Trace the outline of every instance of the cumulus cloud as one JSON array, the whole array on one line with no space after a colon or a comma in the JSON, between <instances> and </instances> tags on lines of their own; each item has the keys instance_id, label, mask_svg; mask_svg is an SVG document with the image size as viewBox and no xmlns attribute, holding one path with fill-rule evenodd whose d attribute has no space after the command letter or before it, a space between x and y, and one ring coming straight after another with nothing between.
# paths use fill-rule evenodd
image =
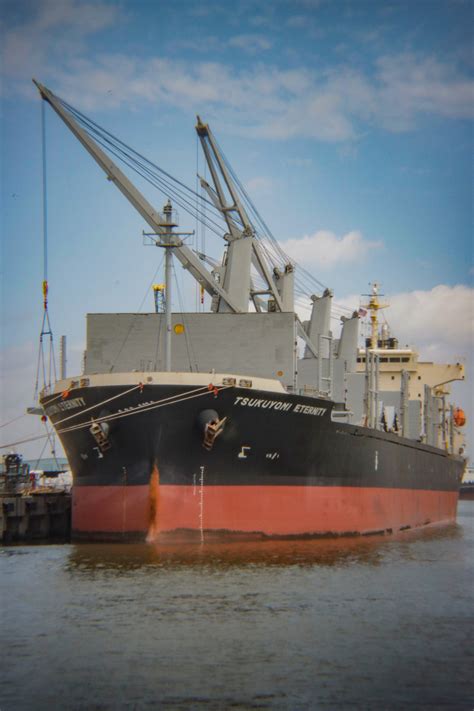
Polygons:
<instances>
[{"instance_id":1,"label":"cumulus cloud","mask_svg":"<svg viewBox=\"0 0 474 711\"><path fill-rule=\"evenodd\" d=\"M454 66L447 62L440 62L437 58L419 56L414 53L403 53L399 55L381 57L376 61L377 71L378 93L380 101L377 113L380 121L392 130L404 130L411 127L419 114L434 114L450 118L468 118L473 116L474 98L474 82L469 78L458 74Z\"/></svg>"},{"instance_id":2,"label":"cumulus cloud","mask_svg":"<svg viewBox=\"0 0 474 711\"><path fill-rule=\"evenodd\" d=\"M352 231L341 237L328 230L320 230L311 235L306 235L299 239L290 239L281 243L282 248L291 257L301 264L315 265L322 268L329 268L339 264L345 264L363 260L369 251L382 247L381 241L370 241L365 239L359 231Z\"/></svg>"},{"instance_id":3,"label":"cumulus cloud","mask_svg":"<svg viewBox=\"0 0 474 711\"><path fill-rule=\"evenodd\" d=\"M115 23L120 15L119 7L103 2L81 2L77 0L40 0L35 4L33 12L31 6L24 16L29 17L27 21L7 30L3 27L1 56L2 64L2 73L12 87L11 81L20 80L16 87L25 92L25 85L21 80L26 80L38 72L47 71L54 64L56 51L66 63L71 57L86 52L84 41L87 36L105 29Z\"/></svg>"},{"instance_id":4,"label":"cumulus cloud","mask_svg":"<svg viewBox=\"0 0 474 711\"><path fill-rule=\"evenodd\" d=\"M474 321L474 290L464 285L449 286L439 285L428 291L415 291L396 295L390 299L390 308L387 312L387 317L396 332L403 333L403 342L418 343L426 353L446 352L448 348L453 353L463 353L473 347Z\"/></svg>"},{"instance_id":5,"label":"cumulus cloud","mask_svg":"<svg viewBox=\"0 0 474 711\"><path fill-rule=\"evenodd\" d=\"M356 139L364 125L380 125L393 132L412 129L420 115L428 113L449 118L463 118L474 114L474 83L446 65L412 55L382 58L370 76L343 66L323 74L303 68L288 70L260 63L248 70L235 71L234 67L218 62L196 62L189 64L178 60L159 57L139 61L134 57L106 54L91 59L73 57L62 73L52 67L49 71L63 94L72 101L80 100L81 105L87 107L109 103L117 106L125 101L154 102L186 110L205 106L217 111L232 130L263 138L283 139L294 136L305 136L323 141L340 142ZM115 92L113 99L104 90Z\"/></svg>"},{"instance_id":6,"label":"cumulus cloud","mask_svg":"<svg viewBox=\"0 0 474 711\"><path fill-rule=\"evenodd\" d=\"M186 61L168 57L163 54L146 57L113 53L91 53L88 42L90 37L124 18L119 6L101 2L70 0L40 0L35 7L36 14L14 27L3 28L2 61L5 92L31 92L30 76L46 77L54 91L85 110L97 107L119 108L124 102L140 104L159 103L163 106L188 110L205 108L219 114L219 121L229 130L262 138L284 139L295 136L312 138L323 141L344 142L356 139L367 127L378 126L390 131L411 131L423 115L439 116L448 119L474 116L474 81L447 58L440 59L420 52L384 53L364 68L355 68L343 63L328 69L301 66L290 69L261 61L261 52L272 48L267 35L254 33L234 35L227 40L228 46L250 53L260 53L259 59L238 69L233 63ZM220 38L223 47L226 38Z\"/></svg>"},{"instance_id":7,"label":"cumulus cloud","mask_svg":"<svg viewBox=\"0 0 474 711\"><path fill-rule=\"evenodd\" d=\"M474 348L474 289L464 285L451 286L440 284L429 290L418 290L389 295L384 299L390 306L382 313L390 326L393 335L399 339L401 345L415 345L424 359L432 360L467 358ZM354 295L336 300L346 306L353 308L360 303L360 296Z\"/></svg>"}]
</instances>

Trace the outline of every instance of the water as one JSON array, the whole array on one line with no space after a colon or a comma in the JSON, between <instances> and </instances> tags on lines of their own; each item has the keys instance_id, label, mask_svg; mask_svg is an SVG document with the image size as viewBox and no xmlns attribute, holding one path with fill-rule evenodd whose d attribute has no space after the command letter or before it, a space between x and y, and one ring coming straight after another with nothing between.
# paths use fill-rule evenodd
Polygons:
<instances>
[{"instance_id":1,"label":"water","mask_svg":"<svg viewBox=\"0 0 474 711\"><path fill-rule=\"evenodd\" d=\"M458 524L388 537L364 539L152 546L95 544L7 547L0 549L0 705L1 711L32 709L372 709L468 709L474 708L473 619L474 556L474 502L460 502Z\"/></svg>"}]
</instances>

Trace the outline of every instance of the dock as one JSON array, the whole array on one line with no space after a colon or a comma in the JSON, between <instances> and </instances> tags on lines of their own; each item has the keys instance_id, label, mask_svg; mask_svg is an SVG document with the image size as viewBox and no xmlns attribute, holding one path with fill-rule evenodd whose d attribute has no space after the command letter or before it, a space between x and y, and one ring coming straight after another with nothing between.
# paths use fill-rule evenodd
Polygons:
<instances>
[{"instance_id":1,"label":"dock","mask_svg":"<svg viewBox=\"0 0 474 711\"><path fill-rule=\"evenodd\" d=\"M20 454L12 453L4 456L0 466L0 543L66 541L70 540L71 524L71 502L70 483L63 477L67 472L67 468L59 468L59 460L38 460L34 463L24 462Z\"/></svg>"},{"instance_id":2,"label":"dock","mask_svg":"<svg viewBox=\"0 0 474 711\"><path fill-rule=\"evenodd\" d=\"M64 491L44 491L40 490L16 493L0 492L0 543L39 541L66 541L70 539L71 523L71 493Z\"/></svg>"}]
</instances>

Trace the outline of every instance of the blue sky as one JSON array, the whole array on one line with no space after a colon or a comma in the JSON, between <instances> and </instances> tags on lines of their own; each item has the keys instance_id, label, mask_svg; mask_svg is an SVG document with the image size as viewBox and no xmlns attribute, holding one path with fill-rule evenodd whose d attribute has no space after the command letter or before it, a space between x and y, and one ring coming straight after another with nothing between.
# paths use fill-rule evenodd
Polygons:
<instances>
[{"instance_id":1,"label":"blue sky","mask_svg":"<svg viewBox=\"0 0 474 711\"><path fill-rule=\"evenodd\" d=\"M42 309L41 285L43 271L41 104L32 76L165 169L194 188L196 169L203 170L194 132L195 114L209 122L224 151L276 238L322 282L334 288L337 302L352 304L377 279L392 305L386 316L402 342L418 344L425 359L468 359L472 353L472 236L473 3L468 1L360 2L313 0L258 2L81 2L77 0L2 1L1 6L1 48L2 341L4 386L1 422L19 415L32 398ZM84 343L86 311L121 311L152 310L151 282L162 255L142 246L143 220L130 208L52 111L46 106L50 315L55 337L68 336L70 372L78 369ZM1 434L31 433L36 429L32 419L25 418ZM459 398L471 413L469 386L459 389ZM149 199L160 208L167 196L147 192ZM180 217L182 230L197 227L184 212Z\"/></svg>"}]
</instances>

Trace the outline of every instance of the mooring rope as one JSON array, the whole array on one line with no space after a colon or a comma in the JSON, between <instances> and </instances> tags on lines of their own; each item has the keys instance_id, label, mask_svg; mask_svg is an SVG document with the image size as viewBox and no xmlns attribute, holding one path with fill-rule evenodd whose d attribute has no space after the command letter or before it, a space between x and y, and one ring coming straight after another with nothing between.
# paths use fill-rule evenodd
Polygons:
<instances>
[{"instance_id":1,"label":"mooring rope","mask_svg":"<svg viewBox=\"0 0 474 711\"><path fill-rule=\"evenodd\" d=\"M117 413L93 420L94 423L100 423L123 418L149 411L155 409L181 403L188 400L207 395L215 395L219 392L234 386L228 385L224 386L204 386L195 390L185 392L178 396L171 396L154 402L149 405L143 407L139 405L121 413ZM30 436L21 440L0 445L0 449L16 447L17 445L40 440L49 435L42 435ZM91 427L91 420L71 427L56 430L57 435ZM74 414L83 414L85 410ZM103 403L99 403L96 407Z\"/></svg>"}]
</instances>

